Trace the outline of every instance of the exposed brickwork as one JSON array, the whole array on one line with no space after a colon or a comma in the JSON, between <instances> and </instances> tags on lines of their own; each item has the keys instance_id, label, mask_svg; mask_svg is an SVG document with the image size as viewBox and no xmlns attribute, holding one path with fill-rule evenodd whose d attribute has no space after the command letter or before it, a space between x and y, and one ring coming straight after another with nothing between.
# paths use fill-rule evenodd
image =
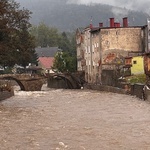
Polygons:
<instances>
[{"instance_id":1,"label":"exposed brickwork","mask_svg":"<svg viewBox=\"0 0 150 150\"><path fill-rule=\"evenodd\" d=\"M102 46L103 51L115 49L121 49L127 51L141 51L142 49L142 43L141 28L135 28L129 27L131 28L122 28L106 29L102 29L101 34L102 43L101 48Z\"/></svg>"}]
</instances>

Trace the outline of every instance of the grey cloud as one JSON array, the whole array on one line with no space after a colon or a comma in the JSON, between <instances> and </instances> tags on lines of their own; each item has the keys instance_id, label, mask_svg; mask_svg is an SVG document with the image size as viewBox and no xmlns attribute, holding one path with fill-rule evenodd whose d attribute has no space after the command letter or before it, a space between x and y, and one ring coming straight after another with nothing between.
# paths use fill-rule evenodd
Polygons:
<instances>
[{"instance_id":1,"label":"grey cloud","mask_svg":"<svg viewBox=\"0 0 150 150\"><path fill-rule=\"evenodd\" d=\"M123 17L128 16L128 10L127 9L123 9L116 7L117 8L112 8L112 12L117 20L116 19L116 23L117 21L122 19Z\"/></svg>"}]
</instances>

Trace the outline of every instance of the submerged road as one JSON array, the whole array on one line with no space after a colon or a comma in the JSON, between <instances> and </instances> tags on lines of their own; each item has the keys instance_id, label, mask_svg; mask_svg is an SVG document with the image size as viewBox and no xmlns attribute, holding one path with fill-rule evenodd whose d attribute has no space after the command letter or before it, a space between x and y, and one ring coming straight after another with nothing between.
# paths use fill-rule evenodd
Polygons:
<instances>
[{"instance_id":1,"label":"submerged road","mask_svg":"<svg viewBox=\"0 0 150 150\"><path fill-rule=\"evenodd\" d=\"M150 103L138 99L138 98L130 96L111 93L91 91L89 90L63 90L61 89L57 90L45 88L44 86L43 91L37 92L28 92L18 91L16 87L15 97L0 102L0 149L3 150L150 150Z\"/></svg>"}]
</instances>

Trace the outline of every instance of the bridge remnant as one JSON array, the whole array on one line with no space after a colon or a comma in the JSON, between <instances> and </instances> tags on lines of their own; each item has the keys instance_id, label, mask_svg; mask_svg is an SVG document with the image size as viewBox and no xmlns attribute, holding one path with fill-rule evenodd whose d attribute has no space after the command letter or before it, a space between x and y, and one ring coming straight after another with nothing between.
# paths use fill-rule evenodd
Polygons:
<instances>
[{"instance_id":1,"label":"bridge remnant","mask_svg":"<svg viewBox=\"0 0 150 150\"><path fill-rule=\"evenodd\" d=\"M40 91L44 83L45 79L45 77L37 75L25 74L3 74L5 75L0 75L0 79L7 80L13 80L17 82L20 87L20 90L25 91Z\"/></svg>"},{"instance_id":2,"label":"bridge remnant","mask_svg":"<svg viewBox=\"0 0 150 150\"><path fill-rule=\"evenodd\" d=\"M59 74L53 73L55 74L49 74L48 77L48 87L51 88L56 88L71 89L79 89L84 86L82 85L85 83L84 76L84 72L78 72L76 73L64 73Z\"/></svg>"}]
</instances>

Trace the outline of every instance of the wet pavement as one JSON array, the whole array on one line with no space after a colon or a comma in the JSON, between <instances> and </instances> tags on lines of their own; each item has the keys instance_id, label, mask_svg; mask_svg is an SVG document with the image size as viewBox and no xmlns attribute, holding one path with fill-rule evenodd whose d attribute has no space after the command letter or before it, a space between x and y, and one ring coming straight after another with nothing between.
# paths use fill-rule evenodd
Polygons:
<instances>
[{"instance_id":1,"label":"wet pavement","mask_svg":"<svg viewBox=\"0 0 150 150\"><path fill-rule=\"evenodd\" d=\"M18 91L16 86L15 96L0 102L0 149L3 150L150 150L150 103L138 99L138 98L126 95L86 90L65 90L61 89L57 90L43 87L43 91L35 92L28 92Z\"/></svg>"}]
</instances>

